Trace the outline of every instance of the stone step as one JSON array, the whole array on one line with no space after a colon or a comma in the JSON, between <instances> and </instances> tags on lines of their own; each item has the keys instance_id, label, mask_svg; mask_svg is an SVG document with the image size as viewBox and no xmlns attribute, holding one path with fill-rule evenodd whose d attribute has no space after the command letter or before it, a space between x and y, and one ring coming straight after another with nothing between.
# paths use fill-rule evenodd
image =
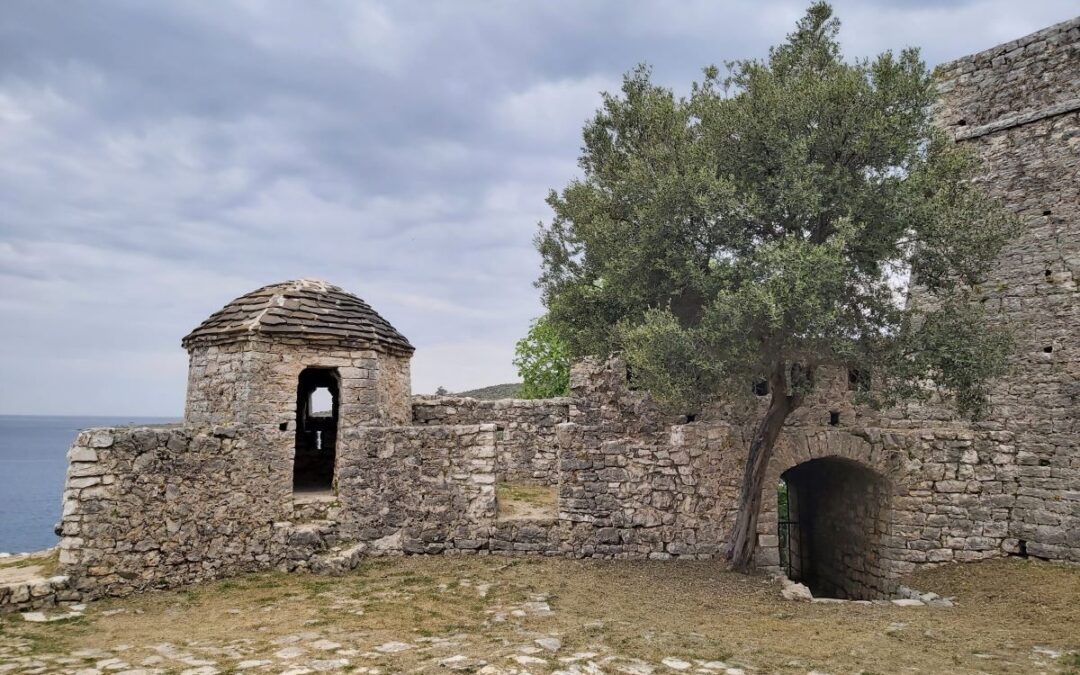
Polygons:
<instances>
[{"instance_id":1,"label":"stone step","mask_svg":"<svg viewBox=\"0 0 1080 675\"><path fill-rule=\"evenodd\" d=\"M339 545L338 522L329 520L316 520L311 522L297 523L291 523L286 529L286 556L289 561L306 561L317 553L327 550Z\"/></svg>"},{"instance_id":2,"label":"stone step","mask_svg":"<svg viewBox=\"0 0 1080 675\"><path fill-rule=\"evenodd\" d=\"M357 567L367 552L368 547L367 543L358 543L345 546L340 546L314 556L310 559L308 568L312 573L328 575L341 575Z\"/></svg>"},{"instance_id":3,"label":"stone step","mask_svg":"<svg viewBox=\"0 0 1080 675\"><path fill-rule=\"evenodd\" d=\"M300 493L293 496L293 513L292 522L297 523L331 520L336 520L340 509L340 505L335 495L326 493Z\"/></svg>"},{"instance_id":4,"label":"stone step","mask_svg":"<svg viewBox=\"0 0 1080 675\"><path fill-rule=\"evenodd\" d=\"M71 588L69 576L59 575L46 578L36 577L6 581L0 584L0 614L53 607L61 604L75 602L81 598L81 594Z\"/></svg>"}]
</instances>

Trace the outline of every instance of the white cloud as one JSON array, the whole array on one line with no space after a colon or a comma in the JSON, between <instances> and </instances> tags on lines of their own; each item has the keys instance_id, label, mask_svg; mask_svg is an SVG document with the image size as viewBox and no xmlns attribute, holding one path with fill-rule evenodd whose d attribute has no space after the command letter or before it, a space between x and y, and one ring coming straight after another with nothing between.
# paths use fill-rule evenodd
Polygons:
<instances>
[{"instance_id":1,"label":"white cloud","mask_svg":"<svg viewBox=\"0 0 1080 675\"><path fill-rule=\"evenodd\" d=\"M498 102L494 109L494 118L497 125L529 142L540 144L549 144L570 141L580 138L581 130L585 123L602 104L601 92L617 92L621 86L619 81L609 77L590 75L580 78L538 82L523 90L509 94Z\"/></svg>"}]
</instances>

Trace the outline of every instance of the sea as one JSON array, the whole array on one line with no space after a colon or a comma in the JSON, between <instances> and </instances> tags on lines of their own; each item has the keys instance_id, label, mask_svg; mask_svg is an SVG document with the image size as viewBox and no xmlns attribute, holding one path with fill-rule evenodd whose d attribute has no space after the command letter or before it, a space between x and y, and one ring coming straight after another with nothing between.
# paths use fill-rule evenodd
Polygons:
<instances>
[{"instance_id":1,"label":"sea","mask_svg":"<svg viewBox=\"0 0 1080 675\"><path fill-rule=\"evenodd\" d=\"M80 430L93 427L128 426L177 422L180 418L146 417L100 417L0 415L0 552L15 553L40 550L54 545L59 541L53 530L60 517L63 486L66 468L66 453Z\"/></svg>"}]
</instances>

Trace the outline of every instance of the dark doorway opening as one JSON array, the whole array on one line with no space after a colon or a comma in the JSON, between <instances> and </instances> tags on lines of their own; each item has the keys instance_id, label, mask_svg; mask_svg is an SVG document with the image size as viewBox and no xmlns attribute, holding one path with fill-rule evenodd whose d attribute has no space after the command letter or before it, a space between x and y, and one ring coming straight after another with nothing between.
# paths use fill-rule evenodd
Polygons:
<instances>
[{"instance_id":1,"label":"dark doorway opening","mask_svg":"<svg viewBox=\"0 0 1080 675\"><path fill-rule=\"evenodd\" d=\"M333 486L339 412L339 378L336 369L322 368L308 368L300 373L297 394L297 414L293 482L294 492L319 492L332 490Z\"/></svg>"},{"instance_id":2,"label":"dark doorway opening","mask_svg":"<svg viewBox=\"0 0 1080 675\"><path fill-rule=\"evenodd\" d=\"M781 565L788 577L809 587L814 596L865 600L889 597L895 583L886 576L881 559L882 541L887 531L888 493L887 481L879 474L852 460L830 457L809 461L785 471L778 487L778 529Z\"/></svg>"}]
</instances>

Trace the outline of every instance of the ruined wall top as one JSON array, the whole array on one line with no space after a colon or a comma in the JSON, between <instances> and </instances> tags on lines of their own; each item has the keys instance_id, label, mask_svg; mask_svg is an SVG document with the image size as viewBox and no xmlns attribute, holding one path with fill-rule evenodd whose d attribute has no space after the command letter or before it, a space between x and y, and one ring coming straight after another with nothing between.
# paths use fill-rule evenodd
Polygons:
<instances>
[{"instance_id":1,"label":"ruined wall top","mask_svg":"<svg viewBox=\"0 0 1080 675\"><path fill-rule=\"evenodd\" d=\"M936 75L939 82L938 90L945 104L939 111L939 120L959 141L1031 121L1080 109L1080 16L1020 38L939 66Z\"/></svg>"},{"instance_id":2,"label":"ruined wall top","mask_svg":"<svg viewBox=\"0 0 1080 675\"><path fill-rule=\"evenodd\" d=\"M410 357L414 349L407 339L360 298L338 287L319 280L299 279L268 285L237 298L213 314L183 339L181 344L189 351L197 347L236 342L258 337L271 340L284 340L336 347L372 349L397 356Z\"/></svg>"}]
</instances>

